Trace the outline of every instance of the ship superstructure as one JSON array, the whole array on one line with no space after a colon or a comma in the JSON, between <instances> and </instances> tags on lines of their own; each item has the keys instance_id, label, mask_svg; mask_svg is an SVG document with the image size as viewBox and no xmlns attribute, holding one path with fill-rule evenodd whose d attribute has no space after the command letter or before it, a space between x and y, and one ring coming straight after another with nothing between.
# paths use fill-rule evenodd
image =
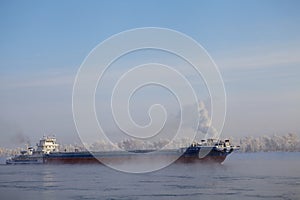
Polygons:
<instances>
[{"instance_id":1,"label":"ship superstructure","mask_svg":"<svg viewBox=\"0 0 300 200\"><path fill-rule=\"evenodd\" d=\"M48 154L52 152L58 152L59 150L59 146L56 142L56 138L53 136L44 136L39 142L37 145L37 150L33 153L44 154Z\"/></svg>"}]
</instances>

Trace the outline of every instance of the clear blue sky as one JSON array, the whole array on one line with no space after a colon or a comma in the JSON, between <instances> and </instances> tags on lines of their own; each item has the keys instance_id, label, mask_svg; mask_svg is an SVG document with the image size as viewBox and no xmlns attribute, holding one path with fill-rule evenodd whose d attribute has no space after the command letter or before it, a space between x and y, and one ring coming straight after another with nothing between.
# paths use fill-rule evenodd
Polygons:
<instances>
[{"instance_id":1,"label":"clear blue sky","mask_svg":"<svg viewBox=\"0 0 300 200\"><path fill-rule=\"evenodd\" d=\"M125 30L140 27L161 27L170 28L185 33L193 38L205 47L218 65L223 76L228 98L228 113L223 135L227 137L293 132L300 134L299 120L300 112L300 78L300 2L287 0L212 1L112 1L0 1L0 8L0 133L4 139L0 141L0 146L15 143L17 134L23 134L35 139L48 132L54 132L66 141L77 138L72 118L71 103L72 86L76 72L86 55L100 42L112 35Z\"/></svg>"}]
</instances>

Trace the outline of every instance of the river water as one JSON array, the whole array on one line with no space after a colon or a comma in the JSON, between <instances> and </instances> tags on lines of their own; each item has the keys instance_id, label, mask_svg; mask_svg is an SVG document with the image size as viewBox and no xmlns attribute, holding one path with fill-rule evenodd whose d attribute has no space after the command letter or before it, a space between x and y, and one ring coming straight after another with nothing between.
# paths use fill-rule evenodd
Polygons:
<instances>
[{"instance_id":1,"label":"river water","mask_svg":"<svg viewBox=\"0 0 300 200\"><path fill-rule=\"evenodd\" d=\"M10 166L4 165L0 165L0 200L11 199L30 199L34 200L53 199L120 199L124 200L153 199L241 199L300 199L300 153L289 153L275 152L273 153L234 153L228 157L222 165L200 164L174 164L166 168L155 172L143 174L130 174L119 172L102 165L16 165Z\"/></svg>"}]
</instances>

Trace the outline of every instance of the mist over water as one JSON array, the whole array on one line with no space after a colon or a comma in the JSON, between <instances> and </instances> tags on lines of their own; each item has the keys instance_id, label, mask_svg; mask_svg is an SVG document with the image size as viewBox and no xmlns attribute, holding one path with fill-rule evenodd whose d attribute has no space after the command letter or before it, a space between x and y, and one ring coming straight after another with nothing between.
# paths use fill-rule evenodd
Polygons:
<instances>
[{"instance_id":1,"label":"mist over water","mask_svg":"<svg viewBox=\"0 0 300 200\"><path fill-rule=\"evenodd\" d=\"M166 168L155 172L143 174L129 174L116 171L102 165L18 165L12 166L0 165L0 189L1 199L111 199L202 199L294 199L300 199L300 193L299 189L300 183L300 153L296 152L290 153L276 152L274 153L234 153L228 157L222 165L200 164L174 164Z\"/></svg>"}]
</instances>

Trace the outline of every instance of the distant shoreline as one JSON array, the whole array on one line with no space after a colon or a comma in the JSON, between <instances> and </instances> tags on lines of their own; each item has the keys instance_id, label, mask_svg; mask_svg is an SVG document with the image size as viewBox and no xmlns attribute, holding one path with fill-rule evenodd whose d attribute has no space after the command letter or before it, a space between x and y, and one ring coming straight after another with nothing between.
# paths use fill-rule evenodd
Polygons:
<instances>
[{"instance_id":1,"label":"distant shoreline","mask_svg":"<svg viewBox=\"0 0 300 200\"><path fill-rule=\"evenodd\" d=\"M232 144L241 146L237 152L241 153L246 152L246 153L255 152L300 152L300 141L297 134L293 133L289 133L281 136L275 134L271 136L264 136L256 137L248 136L241 139L229 138ZM169 141L162 141L159 143L154 144L150 143L141 143L140 141L132 140L125 140L115 145L120 147L120 149L132 150L141 149L149 149L151 146L151 149L160 149L171 142ZM71 152L76 150L83 151L88 151L83 145L73 144L64 144L60 146L60 151L64 151ZM0 148L0 156L11 156L19 154L21 150L24 150L24 148ZM89 148L95 151L111 151L115 149L110 149L111 145L108 145L102 142L94 143L90 145L95 148ZM173 148L177 148L187 146L186 141L178 141L178 143L175 143Z\"/></svg>"}]
</instances>

